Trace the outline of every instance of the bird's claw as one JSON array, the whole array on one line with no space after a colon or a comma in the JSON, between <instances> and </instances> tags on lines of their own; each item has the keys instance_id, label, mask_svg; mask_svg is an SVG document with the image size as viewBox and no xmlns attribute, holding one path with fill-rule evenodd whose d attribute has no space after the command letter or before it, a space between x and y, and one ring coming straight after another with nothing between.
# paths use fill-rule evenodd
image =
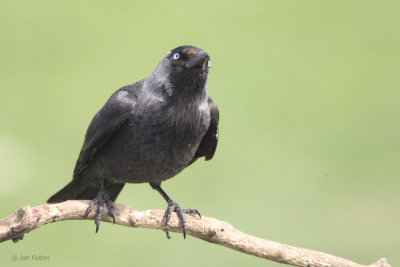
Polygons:
<instances>
[{"instance_id":1,"label":"bird's claw","mask_svg":"<svg viewBox=\"0 0 400 267\"><path fill-rule=\"evenodd\" d=\"M184 214L189 214L191 215L198 214L201 220L201 215L197 209L182 209L176 202L172 200L168 200L168 206L165 212L164 219L165 217L165 225L166 227L171 217L172 212L176 212L179 219L182 225L183 235L185 239L186 237L186 228L187 228L186 224L186 220ZM168 231L166 231L166 235L169 240L170 236Z\"/></svg>"},{"instance_id":2,"label":"bird's claw","mask_svg":"<svg viewBox=\"0 0 400 267\"><path fill-rule=\"evenodd\" d=\"M100 219L101 221L101 215L103 208L104 204L106 204L109 212L109 215L113 218L113 222L115 225L115 211L113 203L108 193L104 187L102 187L96 198L93 199L89 205L84 215L86 218L93 209L95 205L97 205L96 216L95 215L96 233L97 233L99 229Z\"/></svg>"}]
</instances>

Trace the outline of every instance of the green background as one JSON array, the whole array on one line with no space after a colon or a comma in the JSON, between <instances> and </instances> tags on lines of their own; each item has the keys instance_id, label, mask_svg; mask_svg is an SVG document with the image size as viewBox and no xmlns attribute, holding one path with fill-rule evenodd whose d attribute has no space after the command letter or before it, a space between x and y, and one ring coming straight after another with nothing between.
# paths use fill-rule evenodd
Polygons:
<instances>
[{"instance_id":1,"label":"green background","mask_svg":"<svg viewBox=\"0 0 400 267\"><path fill-rule=\"evenodd\" d=\"M185 208L197 207L204 215L227 221L242 231L267 239L333 254L364 264L369 264L385 256L394 267L400 265L399 247L400 237L400 104L400 1L392 1L91 1L2 1L0 6L0 217L5 217L25 205L40 205L69 181L88 125L92 117L116 89L148 76L162 57L174 47L185 44L195 45L209 51L212 65L209 77L209 92L220 108L220 142L214 159L209 162L199 161L163 185L170 196ZM15 244L10 241L0 244L0 265L31 266L38 265L61 266L107 265L144 266L281 266L274 263L189 237L185 240L177 233L168 241L162 231L129 228L103 223L99 234L94 234L95 227L92 221L69 221L47 225L26 235L23 241ZM117 202L139 209L165 209L166 202L146 184L126 186ZM50 255L50 260L43 262L12 262L12 255Z\"/></svg>"}]
</instances>

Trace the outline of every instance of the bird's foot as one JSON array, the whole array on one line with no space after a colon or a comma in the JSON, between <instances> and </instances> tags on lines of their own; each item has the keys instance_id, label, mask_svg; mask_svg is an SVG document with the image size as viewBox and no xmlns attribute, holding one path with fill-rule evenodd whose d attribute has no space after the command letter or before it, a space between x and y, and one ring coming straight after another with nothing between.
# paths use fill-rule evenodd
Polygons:
<instances>
[{"instance_id":1,"label":"bird's foot","mask_svg":"<svg viewBox=\"0 0 400 267\"><path fill-rule=\"evenodd\" d=\"M109 212L109 215L113 218L113 222L115 225L115 212L114 205L111 199L109 194L105 188L105 183L103 183L103 185L100 190L96 198L94 198L91 202L84 215L86 218L88 215L92 210L97 203L97 207L95 219L96 229L96 234L98 231L102 212L104 204L106 204Z\"/></svg>"},{"instance_id":2,"label":"bird's foot","mask_svg":"<svg viewBox=\"0 0 400 267\"><path fill-rule=\"evenodd\" d=\"M167 224L170 219L172 212L176 212L179 219L182 225L184 239L186 236L186 220L184 214L189 214L193 215L195 214L199 215L199 216L201 220L201 215L197 209L182 209L176 202L172 200L168 200L168 206L165 212L164 219L165 217L165 226L167 226ZM170 239L169 233L170 232L166 231L167 238Z\"/></svg>"}]
</instances>

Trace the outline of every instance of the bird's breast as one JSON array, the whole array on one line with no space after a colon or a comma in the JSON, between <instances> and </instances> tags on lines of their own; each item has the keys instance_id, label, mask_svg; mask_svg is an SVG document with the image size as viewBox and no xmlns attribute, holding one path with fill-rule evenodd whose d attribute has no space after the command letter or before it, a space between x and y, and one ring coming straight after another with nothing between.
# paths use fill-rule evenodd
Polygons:
<instances>
[{"instance_id":1,"label":"bird's breast","mask_svg":"<svg viewBox=\"0 0 400 267\"><path fill-rule=\"evenodd\" d=\"M202 139L208 128L210 121L210 115L208 109L200 110L198 106L194 105L183 110L178 111L170 106L165 106L149 107L145 110L136 110L117 134L116 138L112 138L104 150L111 150L103 155L113 155L113 157L105 158L101 160L103 166L110 166L105 169L112 171L108 175L114 177L113 181L138 183L143 182L155 182L164 180L174 176L185 168L192 160ZM124 165L124 169L119 167Z\"/></svg>"}]
</instances>

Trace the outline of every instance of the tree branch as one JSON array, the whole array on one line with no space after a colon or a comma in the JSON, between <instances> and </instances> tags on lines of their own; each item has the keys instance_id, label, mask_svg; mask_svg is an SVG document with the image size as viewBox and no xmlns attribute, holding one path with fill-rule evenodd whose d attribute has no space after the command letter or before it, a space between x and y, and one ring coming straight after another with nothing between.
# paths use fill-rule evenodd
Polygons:
<instances>
[{"instance_id":1,"label":"tree branch","mask_svg":"<svg viewBox=\"0 0 400 267\"><path fill-rule=\"evenodd\" d=\"M231 225L227 223L213 218L204 217L200 218L187 215L187 233L192 236L236 250L245 253L277 262L296 266L319 267L359 267L364 266L342 258L327 254L302 248L295 247L255 237L239 231ZM15 213L7 217L0 220L0 242L12 239L15 243L22 239L24 234L43 225L64 220L75 220L94 219L94 212L91 212L87 219L83 216L90 202L73 200L51 205L43 205L35 207L26 206L20 209ZM160 229L165 231L178 232L182 231L180 223L175 214L172 215L167 227L165 228L164 211L160 210L151 210L141 211L135 210L127 206L115 203L116 224L130 227ZM391 266L384 257L369 267L387 267ZM112 222L112 218L108 214L107 208L102 212L102 221L107 222Z\"/></svg>"}]
</instances>

